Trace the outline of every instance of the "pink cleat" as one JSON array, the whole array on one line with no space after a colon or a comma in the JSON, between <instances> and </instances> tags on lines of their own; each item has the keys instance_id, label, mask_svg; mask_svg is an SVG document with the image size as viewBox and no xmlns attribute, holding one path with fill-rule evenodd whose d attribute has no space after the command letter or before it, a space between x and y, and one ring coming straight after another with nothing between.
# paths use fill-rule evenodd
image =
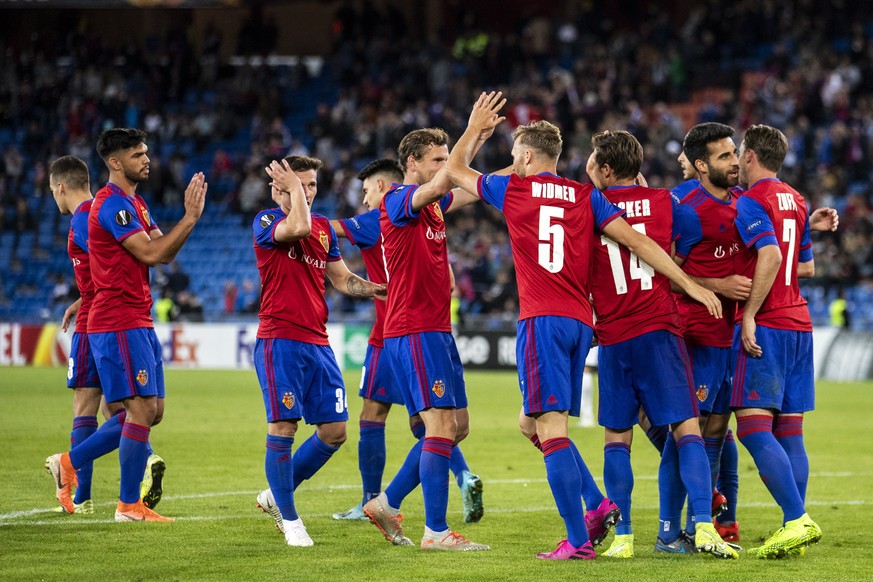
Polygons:
<instances>
[{"instance_id":1,"label":"pink cleat","mask_svg":"<svg viewBox=\"0 0 873 582\"><path fill-rule=\"evenodd\" d=\"M555 550L545 553L539 553L535 556L539 559L548 560L592 560L596 558L596 554L592 543L589 541L577 548L572 546L567 539L560 541Z\"/></svg>"},{"instance_id":2,"label":"pink cleat","mask_svg":"<svg viewBox=\"0 0 873 582\"><path fill-rule=\"evenodd\" d=\"M604 498L597 508L586 512L584 518L590 541L595 547L601 545L608 535L610 529L616 524L620 517L621 513L617 505L608 498Z\"/></svg>"}]
</instances>

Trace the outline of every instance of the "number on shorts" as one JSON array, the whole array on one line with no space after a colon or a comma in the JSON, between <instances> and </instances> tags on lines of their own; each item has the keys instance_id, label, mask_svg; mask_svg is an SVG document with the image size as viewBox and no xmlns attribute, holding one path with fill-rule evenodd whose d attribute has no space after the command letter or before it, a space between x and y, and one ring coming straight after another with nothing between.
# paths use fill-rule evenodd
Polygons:
<instances>
[{"instance_id":1,"label":"number on shorts","mask_svg":"<svg viewBox=\"0 0 873 582\"><path fill-rule=\"evenodd\" d=\"M335 394L336 392L336 398L337 400L335 408L337 413L343 413L347 408L347 398L345 390L341 388L337 388Z\"/></svg>"}]
</instances>

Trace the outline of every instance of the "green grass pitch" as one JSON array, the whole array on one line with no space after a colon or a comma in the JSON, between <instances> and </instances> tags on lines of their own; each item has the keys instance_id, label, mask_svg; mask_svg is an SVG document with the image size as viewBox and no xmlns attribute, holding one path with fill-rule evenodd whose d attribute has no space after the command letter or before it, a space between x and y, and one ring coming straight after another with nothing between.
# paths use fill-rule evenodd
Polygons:
<instances>
[{"instance_id":1,"label":"green grass pitch","mask_svg":"<svg viewBox=\"0 0 873 582\"><path fill-rule=\"evenodd\" d=\"M333 521L329 516L360 501L360 484L357 465L358 374L346 374L350 406L349 441L321 471L297 490L297 505L316 545L311 548L287 548L269 517L255 508L255 493L266 485L263 469L265 422L262 401L254 372L169 371L165 421L152 432L153 445L168 465L160 513L177 518L174 524L117 524L112 521L118 490L117 454L111 454L95 463L93 494L97 513L88 516L56 514L53 484L42 468L46 456L69 447L72 393L64 388L66 370L1 368L0 375L0 573L2 579L88 580L215 579L238 580L430 580L537 579L591 576L606 580L852 580L873 578L873 544L867 538L867 526L873 523L873 444L868 429L873 406L873 384L818 383L818 410L806 417L806 436L811 468L807 509L824 530L824 539L802 558L760 562L744 556L737 562L718 561L708 556L662 557L651 552L657 529L656 452L638 430L632 457L636 478L632 515L637 553L633 560L556 563L535 560L534 553L552 549L565 533L546 482L542 456L518 433L516 422L520 399L514 373L467 373L472 431L462 447L471 467L484 481L485 518L478 524L463 524L459 491L452 483L449 505L449 525L473 540L493 545L491 553L433 554L389 545L370 523ZM781 514L758 477L752 459L740 445L740 521L744 547L754 546L780 524ZM383 486L387 484L412 443L404 409L396 409L388 419L388 461ZM602 475L602 431L572 427L571 433L596 477ZM403 505L407 535L418 542L424 525L420 488ZM298 442L312 433L311 427L300 426Z\"/></svg>"}]
</instances>

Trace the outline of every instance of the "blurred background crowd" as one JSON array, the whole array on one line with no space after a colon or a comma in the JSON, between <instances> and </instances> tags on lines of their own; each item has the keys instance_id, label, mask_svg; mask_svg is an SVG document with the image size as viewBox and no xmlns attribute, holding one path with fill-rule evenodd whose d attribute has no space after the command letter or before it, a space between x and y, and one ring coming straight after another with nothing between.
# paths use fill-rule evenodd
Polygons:
<instances>
[{"instance_id":1,"label":"blurred background crowd","mask_svg":"<svg viewBox=\"0 0 873 582\"><path fill-rule=\"evenodd\" d=\"M141 42L110 43L88 20L87 10L70 10L25 34L3 34L0 43L0 319L16 321L54 320L77 294L65 250L68 218L59 216L48 188L47 164L61 155L73 154L89 162L94 192L108 177L93 147L101 130L116 126L140 127L150 134L151 177L139 188L164 232L182 215L181 196L193 172L205 171L209 185L207 212L173 266L153 270L157 319L222 320L256 316L259 283L249 227L252 216L270 203L264 164L290 153L314 155L325 161L313 210L335 219L362 212L358 170L376 157L393 157L402 135L419 127L442 126L455 140L464 129L469 108L481 89L501 89L508 96L507 121L473 162L480 171L508 166L514 126L545 118L561 127L565 145L558 172L583 182L592 133L604 129L629 129L645 146L644 172L651 186L671 187L682 181L677 159L685 132L696 122L719 121L737 128L736 143L751 123L773 124L787 134L791 148L780 176L806 196L812 207L835 206L841 214L839 233L815 235L816 278L803 284L816 324L830 323L830 304L843 299L850 327L873 330L873 6L862 2L803 0L742 0L729 5L709 0L679 10L679 3L638 0L620 9L591 1L534 2L525 10L503 10L497 20L475 3L446 2L438 25L422 27L402 2L330 2L327 30L313 32L331 40L321 53L302 58L277 53L283 27L261 3L248 8L234 39L211 23L193 34L191 16L180 10L174 25L143 33ZM463 321L478 326L510 325L517 316L517 295L507 233L500 214L481 203L448 217L449 243ZM371 306L329 293L333 320L369 319ZM344 256L351 269L364 272L358 253L344 246Z\"/></svg>"}]
</instances>

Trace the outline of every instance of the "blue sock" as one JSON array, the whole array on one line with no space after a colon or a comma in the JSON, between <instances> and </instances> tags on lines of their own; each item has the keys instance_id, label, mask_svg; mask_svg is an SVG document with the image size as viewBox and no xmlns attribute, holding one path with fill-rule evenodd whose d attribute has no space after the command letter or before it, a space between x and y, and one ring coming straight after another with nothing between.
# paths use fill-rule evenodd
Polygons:
<instances>
[{"instance_id":1,"label":"blue sock","mask_svg":"<svg viewBox=\"0 0 873 582\"><path fill-rule=\"evenodd\" d=\"M73 419L73 428L71 434L71 448L74 448L88 438L97 431L98 425L96 416L80 416ZM76 471L78 483L74 499L74 503L79 504L91 498L91 487L93 467L93 461L89 461L82 463Z\"/></svg>"},{"instance_id":2,"label":"blue sock","mask_svg":"<svg viewBox=\"0 0 873 582\"><path fill-rule=\"evenodd\" d=\"M469 467L463 454L459 446L454 446L451 451L450 466L450 470L455 477L458 486L461 487L464 481L464 473L465 471L469 472Z\"/></svg>"},{"instance_id":3,"label":"blue sock","mask_svg":"<svg viewBox=\"0 0 873 582\"><path fill-rule=\"evenodd\" d=\"M359 469L362 479L363 491L362 504L377 496L381 491L381 484L386 461L385 422L369 421L360 420L360 438L358 448Z\"/></svg>"},{"instance_id":4,"label":"blue sock","mask_svg":"<svg viewBox=\"0 0 873 582\"><path fill-rule=\"evenodd\" d=\"M293 495L293 487L294 465L292 453L294 438L290 437L268 434L266 438L265 472L268 484L283 519L291 521L298 519L299 515L296 510Z\"/></svg>"},{"instance_id":5,"label":"blue sock","mask_svg":"<svg viewBox=\"0 0 873 582\"><path fill-rule=\"evenodd\" d=\"M661 453L663 453L669 431L668 426L657 426L651 425L648 430L645 431L646 436L655 448Z\"/></svg>"},{"instance_id":6,"label":"blue sock","mask_svg":"<svg viewBox=\"0 0 873 582\"><path fill-rule=\"evenodd\" d=\"M420 458L420 477L423 493L425 508L425 525L435 532L442 532L448 529L446 518L448 499L448 479L451 451L454 445L453 440L439 437L424 437Z\"/></svg>"},{"instance_id":7,"label":"blue sock","mask_svg":"<svg viewBox=\"0 0 873 582\"><path fill-rule=\"evenodd\" d=\"M693 511L693 515L697 523L711 523L711 509L712 487L709 472L709 467L702 437L695 435L685 435L678 440L677 444L680 472L683 484L688 494L689 503Z\"/></svg>"},{"instance_id":8,"label":"blue sock","mask_svg":"<svg viewBox=\"0 0 873 582\"><path fill-rule=\"evenodd\" d=\"M570 439L566 437L558 437L541 442L548 481L559 512L564 521L568 534L567 538L574 547L580 547L589 541L583 513L582 501L578 493L581 488L580 470L574 459Z\"/></svg>"},{"instance_id":9,"label":"blue sock","mask_svg":"<svg viewBox=\"0 0 873 582\"><path fill-rule=\"evenodd\" d=\"M791 463L785 451L776 439L772 431L772 417L765 415L750 415L737 418L737 435L754 459L760 475L771 494L783 511L785 522L800 518L805 512L803 502L796 484Z\"/></svg>"},{"instance_id":10,"label":"blue sock","mask_svg":"<svg viewBox=\"0 0 873 582\"><path fill-rule=\"evenodd\" d=\"M631 520L631 500L634 483L634 478L630 458L630 446L624 443L612 442L605 445L604 450L604 479L607 496L620 508L621 516L616 525L615 535L626 535L632 533Z\"/></svg>"},{"instance_id":11,"label":"blue sock","mask_svg":"<svg viewBox=\"0 0 873 582\"><path fill-rule=\"evenodd\" d=\"M423 443L423 439L418 439L410 450L402 465L393 479L384 492L387 498L389 506L399 510L403 501L420 483L420 468L421 454Z\"/></svg>"},{"instance_id":12,"label":"blue sock","mask_svg":"<svg viewBox=\"0 0 873 582\"><path fill-rule=\"evenodd\" d=\"M120 500L124 503L135 503L140 500L140 485L143 478L148 456L147 447L151 427L137 425L130 422L125 422L121 431L121 436L118 447L121 472L120 477Z\"/></svg>"},{"instance_id":13,"label":"blue sock","mask_svg":"<svg viewBox=\"0 0 873 582\"><path fill-rule=\"evenodd\" d=\"M147 456L150 456L155 453L154 452L150 442L148 443L147 444Z\"/></svg>"},{"instance_id":14,"label":"blue sock","mask_svg":"<svg viewBox=\"0 0 873 582\"><path fill-rule=\"evenodd\" d=\"M704 438L704 445L709 465L712 485L713 484L717 483L720 466L721 452L723 439L719 438Z\"/></svg>"},{"instance_id":15,"label":"blue sock","mask_svg":"<svg viewBox=\"0 0 873 582\"><path fill-rule=\"evenodd\" d=\"M736 521L738 497L738 451L732 430L729 429L726 436L722 450L718 483L717 487L722 494L726 497L728 504L727 510L719 516L719 521L725 523L731 523Z\"/></svg>"},{"instance_id":16,"label":"blue sock","mask_svg":"<svg viewBox=\"0 0 873 582\"><path fill-rule=\"evenodd\" d=\"M604 498L602 493L596 483L593 476L588 468L576 446L569 438L569 445L578 468L581 486L580 491L586 508L590 510L597 509Z\"/></svg>"},{"instance_id":17,"label":"blue sock","mask_svg":"<svg viewBox=\"0 0 873 582\"><path fill-rule=\"evenodd\" d=\"M805 502L809 473L809 460L805 449L802 428L803 416L780 416L775 420L774 435L786 453L789 459L797 488L802 500Z\"/></svg>"},{"instance_id":18,"label":"blue sock","mask_svg":"<svg viewBox=\"0 0 873 582\"><path fill-rule=\"evenodd\" d=\"M339 448L328 445L319 439L317 433L313 433L311 437L305 441L298 449L294 455L293 487L294 491L303 481L312 477L324 465Z\"/></svg>"},{"instance_id":19,"label":"blue sock","mask_svg":"<svg viewBox=\"0 0 873 582\"><path fill-rule=\"evenodd\" d=\"M420 439L424 438L426 431L426 426L422 423L417 423L411 427L411 431L413 435L416 439Z\"/></svg>"},{"instance_id":20,"label":"blue sock","mask_svg":"<svg viewBox=\"0 0 873 582\"><path fill-rule=\"evenodd\" d=\"M122 429L126 419L126 412L122 411L121 413L113 416L99 427L90 437L71 449L70 458L73 467L78 468L118 448L122 433Z\"/></svg>"},{"instance_id":21,"label":"blue sock","mask_svg":"<svg viewBox=\"0 0 873 582\"><path fill-rule=\"evenodd\" d=\"M658 473L659 499L659 530L658 537L664 542L669 544L679 537L682 508L685 498L685 490L679 470L679 458L676 443L671 433L667 433L665 440L665 445L662 455Z\"/></svg>"}]
</instances>

